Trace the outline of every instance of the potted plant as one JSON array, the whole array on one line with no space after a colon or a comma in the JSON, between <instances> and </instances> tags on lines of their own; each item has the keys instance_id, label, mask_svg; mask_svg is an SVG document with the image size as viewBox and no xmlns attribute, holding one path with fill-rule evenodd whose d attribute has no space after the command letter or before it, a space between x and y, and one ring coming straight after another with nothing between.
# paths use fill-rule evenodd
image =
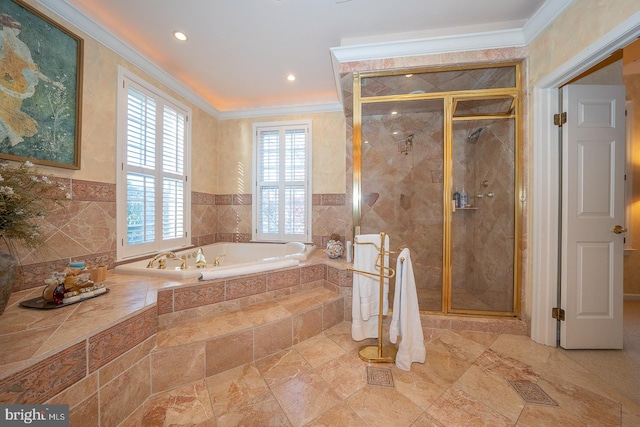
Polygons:
<instances>
[{"instance_id":1,"label":"potted plant","mask_svg":"<svg viewBox=\"0 0 640 427\"><path fill-rule=\"evenodd\" d=\"M52 203L60 203L63 199L71 199L71 194L67 192L65 186L38 171L31 162L27 161L16 166L11 166L5 161L0 161L0 236L6 243L9 252L0 252L0 314L3 313L11 293L17 275L18 263L15 254L15 245L19 244L27 248L36 248L44 245L44 237L40 222L45 216Z\"/></svg>"}]
</instances>

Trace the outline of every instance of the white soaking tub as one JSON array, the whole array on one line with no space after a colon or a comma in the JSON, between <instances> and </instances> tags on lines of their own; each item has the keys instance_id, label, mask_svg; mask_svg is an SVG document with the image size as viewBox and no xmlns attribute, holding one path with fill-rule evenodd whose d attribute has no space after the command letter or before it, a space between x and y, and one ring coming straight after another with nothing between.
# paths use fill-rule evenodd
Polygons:
<instances>
[{"instance_id":1,"label":"white soaking tub","mask_svg":"<svg viewBox=\"0 0 640 427\"><path fill-rule=\"evenodd\" d=\"M158 276L170 278L181 278L198 277L202 280L208 280L254 273L294 266L307 259L316 246L296 242L283 243L231 243L221 242L201 247L207 263L204 268L195 268L197 248L179 251L174 251L176 258L166 259L165 269L158 268L159 262L155 262L152 268L146 268L153 256L147 259L119 265L115 267L115 273ZM180 259L185 256L187 265L185 269L180 268Z\"/></svg>"}]
</instances>

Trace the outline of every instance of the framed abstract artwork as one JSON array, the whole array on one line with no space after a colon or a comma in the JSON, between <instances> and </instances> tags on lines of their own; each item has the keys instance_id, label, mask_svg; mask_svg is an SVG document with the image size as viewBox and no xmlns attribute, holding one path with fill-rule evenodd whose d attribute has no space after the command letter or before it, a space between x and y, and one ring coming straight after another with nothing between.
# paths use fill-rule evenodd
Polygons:
<instances>
[{"instance_id":1,"label":"framed abstract artwork","mask_svg":"<svg viewBox=\"0 0 640 427\"><path fill-rule=\"evenodd\" d=\"M82 86L83 40L41 13L19 0L0 0L0 158L21 161L27 160L43 165L72 169L80 169L80 153Z\"/></svg>"}]
</instances>

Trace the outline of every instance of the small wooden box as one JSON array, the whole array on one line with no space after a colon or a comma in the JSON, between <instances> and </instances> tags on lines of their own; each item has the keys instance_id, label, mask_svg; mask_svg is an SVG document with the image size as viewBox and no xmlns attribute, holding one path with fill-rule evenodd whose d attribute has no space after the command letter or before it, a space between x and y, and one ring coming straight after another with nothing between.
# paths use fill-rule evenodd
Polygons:
<instances>
[{"instance_id":1,"label":"small wooden box","mask_svg":"<svg viewBox=\"0 0 640 427\"><path fill-rule=\"evenodd\" d=\"M107 267L106 266L102 266L100 267L93 268L85 270L90 274L90 281L91 279L94 283L98 283L103 281L106 280L107 271Z\"/></svg>"}]
</instances>

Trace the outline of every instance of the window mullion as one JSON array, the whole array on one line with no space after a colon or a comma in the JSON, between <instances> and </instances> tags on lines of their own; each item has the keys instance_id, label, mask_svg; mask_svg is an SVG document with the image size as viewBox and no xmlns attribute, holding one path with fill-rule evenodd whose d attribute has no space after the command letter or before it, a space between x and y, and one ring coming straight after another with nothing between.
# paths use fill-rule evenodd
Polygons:
<instances>
[{"instance_id":1,"label":"window mullion","mask_svg":"<svg viewBox=\"0 0 640 427\"><path fill-rule=\"evenodd\" d=\"M156 224L155 233L157 242L163 242L163 227L162 225L164 220L163 211L164 202L163 185L165 175L163 169L163 131L164 127L163 112L165 107L163 102L158 102L156 110L156 126L155 143L156 167L155 171L156 181L155 192L156 202L155 206L156 218Z\"/></svg>"},{"instance_id":2,"label":"window mullion","mask_svg":"<svg viewBox=\"0 0 640 427\"><path fill-rule=\"evenodd\" d=\"M281 240L285 240L286 212L286 208L285 203L286 199L287 175L286 160L287 156L286 145L286 128L280 130L280 143L279 150L280 160L279 199L280 218L279 231Z\"/></svg>"}]
</instances>

